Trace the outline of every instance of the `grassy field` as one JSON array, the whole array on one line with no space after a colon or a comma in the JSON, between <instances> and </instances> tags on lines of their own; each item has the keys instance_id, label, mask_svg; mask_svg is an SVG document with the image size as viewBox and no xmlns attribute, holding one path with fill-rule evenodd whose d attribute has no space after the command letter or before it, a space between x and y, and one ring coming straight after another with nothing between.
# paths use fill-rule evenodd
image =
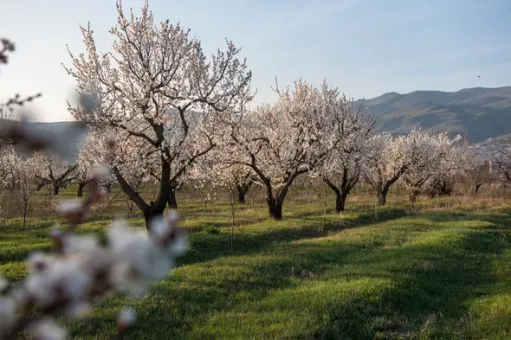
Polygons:
<instances>
[{"instance_id":1,"label":"grassy field","mask_svg":"<svg viewBox=\"0 0 511 340\"><path fill-rule=\"evenodd\" d=\"M185 227L191 234L191 250L168 279L157 284L149 296L141 300L117 298L104 302L93 317L70 324L73 338L102 339L111 337L114 332L116 312L120 306L131 305L137 309L139 320L126 336L131 339L508 339L511 335L511 201L490 199L471 202L451 198L424 201L412 209L400 197L391 197L389 207L375 210L371 197L356 197L349 202L349 211L341 216L328 211L324 220L322 205L290 202L285 206L285 221L268 221L265 208L261 203L238 207L235 235L231 250L230 209L227 203L201 204L185 201L179 209ZM23 279L24 273L23 259L33 250L48 247L47 230L58 219L54 216L30 220L28 231L19 231L19 220L7 220L0 224L0 273L13 280ZM108 224L108 219L120 213L113 207L92 216L81 230L102 232ZM142 220L137 216L129 220L136 227L142 227Z\"/></svg>"}]
</instances>

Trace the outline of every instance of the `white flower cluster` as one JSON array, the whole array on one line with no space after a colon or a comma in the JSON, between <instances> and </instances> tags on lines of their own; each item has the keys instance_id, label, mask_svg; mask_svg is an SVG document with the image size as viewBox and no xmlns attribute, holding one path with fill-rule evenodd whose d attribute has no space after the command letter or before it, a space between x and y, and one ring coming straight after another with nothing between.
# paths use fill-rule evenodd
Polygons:
<instances>
[{"instance_id":1,"label":"white flower cluster","mask_svg":"<svg viewBox=\"0 0 511 340\"><path fill-rule=\"evenodd\" d=\"M108 230L106 244L102 245L97 237L90 235L78 235L60 231L51 233L57 250L49 255L38 252L31 254L28 260L28 275L25 280L0 298L0 339L17 332L24 323L36 339L65 339L67 332L45 316L59 314L70 317L82 317L89 313L93 304L117 292L127 293L135 297L142 297L148 290L152 282L165 278L174 265L174 258L185 253L188 247L187 234L177 227L177 215L171 214L165 217L157 217L151 221L149 235L130 229L124 221L114 221ZM117 328L126 328L134 322L135 315L133 310L127 309L120 312ZM65 213L69 214L70 209L84 209L74 202L66 205ZM43 317L27 321L34 310L39 310ZM4 278L0 278L0 289L4 289L9 285Z\"/></svg>"}]
</instances>

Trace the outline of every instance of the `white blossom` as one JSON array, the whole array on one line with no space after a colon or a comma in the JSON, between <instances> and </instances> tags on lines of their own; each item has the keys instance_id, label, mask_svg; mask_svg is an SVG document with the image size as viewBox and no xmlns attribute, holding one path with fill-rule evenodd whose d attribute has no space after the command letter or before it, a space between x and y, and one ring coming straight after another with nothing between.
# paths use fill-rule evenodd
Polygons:
<instances>
[{"instance_id":1,"label":"white blossom","mask_svg":"<svg viewBox=\"0 0 511 340\"><path fill-rule=\"evenodd\" d=\"M126 307L121 309L118 315L118 323L119 323L126 327L129 327L135 324L136 318L136 311L132 308L131 308Z\"/></svg>"},{"instance_id":2,"label":"white blossom","mask_svg":"<svg viewBox=\"0 0 511 340\"><path fill-rule=\"evenodd\" d=\"M32 326L30 330L33 337L38 340L64 340L68 338L68 334L66 330L55 322L51 320L41 320L36 323Z\"/></svg>"},{"instance_id":3,"label":"white blossom","mask_svg":"<svg viewBox=\"0 0 511 340\"><path fill-rule=\"evenodd\" d=\"M4 329L10 326L16 319L16 304L14 299L7 297L0 297L0 332Z\"/></svg>"},{"instance_id":4,"label":"white blossom","mask_svg":"<svg viewBox=\"0 0 511 340\"><path fill-rule=\"evenodd\" d=\"M64 253L69 254L83 252L85 253L88 252L94 253L97 250L99 250L99 241L97 237L93 235L80 236L76 235L72 235L64 237L63 242L63 249Z\"/></svg>"},{"instance_id":5,"label":"white blossom","mask_svg":"<svg viewBox=\"0 0 511 340\"><path fill-rule=\"evenodd\" d=\"M84 208L82 201L78 200L67 200L60 202L56 210L59 213L63 215L78 214L82 213Z\"/></svg>"}]
</instances>

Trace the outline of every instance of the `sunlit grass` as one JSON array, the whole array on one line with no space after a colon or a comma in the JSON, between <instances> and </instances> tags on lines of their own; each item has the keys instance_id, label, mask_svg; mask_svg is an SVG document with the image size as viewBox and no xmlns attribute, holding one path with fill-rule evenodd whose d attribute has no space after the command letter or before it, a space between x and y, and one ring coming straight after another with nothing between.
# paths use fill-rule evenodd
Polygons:
<instances>
[{"instance_id":1,"label":"sunlit grass","mask_svg":"<svg viewBox=\"0 0 511 340\"><path fill-rule=\"evenodd\" d=\"M191 249L168 280L158 283L150 295L138 301L120 297L106 301L91 318L71 323L72 336L78 338L103 339L113 335L117 308L126 304L133 305L139 312L139 321L128 335L129 339L346 339L505 339L511 337L511 211L506 200L463 201L459 198L428 200L411 207L404 197L391 197L389 207L375 209L372 197L352 198L345 214L337 215L329 208L324 218L321 203L304 204L301 200L286 202L283 221L270 221L262 201L238 207L232 251L229 203L198 204L184 199L179 210L185 228L191 233ZM47 231L59 218L42 216L38 228L37 217L33 217L27 231L19 231L19 220L10 219L5 227L0 227L0 272L11 280L21 280L24 274L23 259L34 249L48 249ZM93 214L81 230L85 232L103 232L111 218L127 213L120 200ZM138 213L128 221L136 228L144 228L143 220ZM211 228L220 230L217 234L210 232Z\"/></svg>"}]
</instances>

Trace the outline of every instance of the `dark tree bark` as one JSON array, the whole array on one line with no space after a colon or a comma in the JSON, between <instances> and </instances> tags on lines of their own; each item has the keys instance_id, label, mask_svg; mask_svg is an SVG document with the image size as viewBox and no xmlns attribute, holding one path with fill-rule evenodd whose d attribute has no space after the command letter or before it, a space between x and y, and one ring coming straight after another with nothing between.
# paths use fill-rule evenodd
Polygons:
<instances>
[{"instance_id":1,"label":"dark tree bark","mask_svg":"<svg viewBox=\"0 0 511 340\"><path fill-rule=\"evenodd\" d=\"M146 228L150 233L150 222L154 217L162 215L168 202L171 190L171 178L170 180L171 169L170 165L162 155L161 162L161 170L160 185L156 199L148 203L140 196L138 192L131 187L116 167L113 168L113 172L122 189L127 195L131 201L133 201L142 212L145 220ZM180 176L179 172L176 176Z\"/></svg>"},{"instance_id":2,"label":"dark tree bark","mask_svg":"<svg viewBox=\"0 0 511 340\"><path fill-rule=\"evenodd\" d=\"M345 204L348 194L347 192L340 192L338 195L336 192L336 204L335 208L337 213L341 213L345 211Z\"/></svg>"},{"instance_id":3,"label":"dark tree bark","mask_svg":"<svg viewBox=\"0 0 511 340\"><path fill-rule=\"evenodd\" d=\"M103 186L106 192L106 193L110 194L111 192L111 183L105 183L107 184L103 184L105 185Z\"/></svg>"},{"instance_id":4,"label":"dark tree bark","mask_svg":"<svg viewBox=\"0 0 511 340\"><path fill-rule=\"evenodd\" d=\"M37 176L35 176L39 183L38 183L36 191L40 191L43 187L52 183L50 180L40 177L36 175Z\"/></svg>"},{"instance_id":5,"label":"dark tree bark","mask_svg":"<svg viewBox=\"0 0 511 340\"><path fill-rule=\"evenodd\" d=\"M283 214L282 216L282 212L283 202L282 201L271 198L267 200L269 212L270 217L274 219L275 220L282 220Z\"/></svg>"},{"instance_id":6,"label":"dark tree bark","mask_svg":"<svg viewBox=\"0 0 511 340\"><path fill-rule=\"evenodd\" d=\"M453 190L453 183L451 183L447 180L439 180L434 186L430 193L430 195L432 198L438 195L439 196L449 196L452 194Z\"/></svg>"},{"instance_id":7,"label":"dark tree bark","mask_svg":"<svg viewBox=\"0 0 511 340\"><path fill-rule=\"evenodd\" d=\"M378 206L385 206L386 204L386 200L388 192L388 190L386 191L379 191L377 195L378 199Z\"/></svg>"},{"instance_id":8,"label":"dark tree bark","mask_svg":"<svg viewBox=\"0 0 511 340\"><path fill-rule=\"evenodd\" d=\"M387 196L391 186L396 182L407 169L407 167L403 167L391 178L386 182L382 181L371 185L375 188L377 192L378 206L386 206Z\"/></svg>"},{"instance_id":9,"label":"dark tree bark","mask_svg":"<svg viewBox=\"0 0 511 340\"><path fill-rule=\"evenodd\" d=\"M348 174L349 169L345 166L343 170L343 173L339 187L338 187L331 181L327 178L322 179L328 186L334 192L336 196L335 208L337 213L344 212L346 200L349 194L353 188L358 182L360 177L360 172L353 172L353 176L350 178Z\"/></svg>"},{"instance_id":10,"label":"dark tree bark","mask_svg":"<svg viewBox=\"0 0 511 340\"><path fill-rule=\"evenodd\" d=\"M83 191L85 187L90 181L86 181L82 182L79 182L78 184L77 197L83 197Z\"/></svg>"},{"instance_id":11,"label":"dark tree bark","mask_svg":"<svg viewBox=\"0 0 511 340\"><path fill-rule=\"evenodd\" d=\"M171 185L168 200L168 207L171 209L177 209L178 207L176 195L177 187L177 185L173 184L175 185Z\"/></svg>"},{"instance_id":12,"label":"dark tree bark","mask_svg":"<svg viewBox=\"0 0 511 340\"><path fill-rule=\"evenodd\" d=\"M84 185L81 183L78 184L77 197L83 197L83 193Z\"/></svg>"},{"instance_id":13,"label":"dark tree bark","mask_svg":"<svg viewBox=\"0 0 511 340\"><path fill-rule=\"evenodd\" d=\"M25 230L26 224L26 219L28 211L28 200L23 200L23 210L22 215L23 213L22 222L22 230Z\"/></svg>"},{"instance_id":14,"label":"dark tree bark","mask_svg":"<svg viewBox=\"0 0 511 340\"><path fill-rule=\"evenodd\" d=\"M287 182L278 192L276 196L273 196L272 191L271 185L267 185L267 201L269 212L270 217L276 220L282 220L283 217L282 210L284 200L287 195L289 187L291 183L287 184Z\"/></svg>"},{"instance_id":15,"label":"dark tree bark","mask_svg":"<svg viewBox=\"0 0 511 340\"><path fill-rule=\"evenodd\" d=\"M474 194L477 195L481 186L484 184L482 183L476 183L474 189Z\"/></svg>"},{"instance_id":16,"label":"dark tree bark","mask_svg":"<svg viewBox=\"0 0 511 340\"><path fill-rule=\"evenodd\" d=\"M55 195L59 195L60 191L60 184L58 183L54 183L53 188L53 194Z\"/></svg>"},{"instance_id":17,"label":"dark tree bark","mask_svg":"<svg viewBox=\"0 0 511 340\"><path fill-rule=\"evenodd\" d=\"M392 179L383 185L383 182L382 184L377 192L378 204L379 207L385 206L387 201L387 196L391 186L397 179L395 180Z\"/></svg>"},{"instance_id":18,"label":"dark tree bark","mask_svg":"<svg viewBox=\"0 0 511 340\"><path fill-rule=\"evenodd\" d=\"M245 197L249 189L253 183L252 181L248 181L250 182L239 184L237 184L236 189L237 187L238 199L238 203L243 204L247 203L246 202L246 198Z\"/></svg>"}]
</instances>

